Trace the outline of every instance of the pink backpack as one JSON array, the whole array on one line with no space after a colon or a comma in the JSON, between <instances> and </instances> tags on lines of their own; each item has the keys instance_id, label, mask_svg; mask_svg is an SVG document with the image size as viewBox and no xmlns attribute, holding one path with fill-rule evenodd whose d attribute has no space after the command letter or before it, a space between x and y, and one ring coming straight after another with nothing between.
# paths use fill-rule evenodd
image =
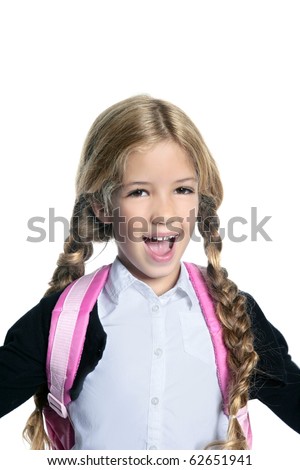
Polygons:
<instances>
[{"instance_id":1,"label":"pink backpack","mask_svg":"<svg viewBox=\"0 0 300 470\"><path fill-rule=\"evenodd\" d=\"M47 431L54 450L67 450L72 448L74 444L74 431L68 416L67 405L71 402L70 391L75 379L84 345L86 331L89 321L89 316L106 281L110 269L110 265L101 268L90 274L85 275L71 283L61 294L53 311L50 329L48 347L46 368L49 392L48 397L49 406L44 407L44 415ZM228 376L227 353L222 336L222 328L214 310L214 305L207 288L201 268L191 263L185 263L192 284L198 299L208 328L211 336L214 349L219 384L223 399L223 412L228 415L226 404L227 400ZM251 448L252 436L247 406L239 411L237 418L247 439L248 447Z\"/></svg>"}]
</instances>

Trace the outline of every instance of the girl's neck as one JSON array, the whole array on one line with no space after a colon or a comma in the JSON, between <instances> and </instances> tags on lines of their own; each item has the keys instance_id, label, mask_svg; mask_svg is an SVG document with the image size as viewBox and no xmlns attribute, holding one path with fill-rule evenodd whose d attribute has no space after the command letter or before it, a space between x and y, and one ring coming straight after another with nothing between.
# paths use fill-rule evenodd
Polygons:
<instances>
[{"instance_id":1,"label":"girl's neck","mask_svg":"<svg viewBox=\"0 0 300 470\"><path fill-rule=\"evenodd\" d=\"M178 265L178 269L172 271L171 275L155 277L149 277L139 270L127 260L125 263L119 255L117 257L119 260L134 277L148 285L154 292L158 296L162 295L174 287L179 277L180 271L180 264Z\"/></svg>"}]
</instances>

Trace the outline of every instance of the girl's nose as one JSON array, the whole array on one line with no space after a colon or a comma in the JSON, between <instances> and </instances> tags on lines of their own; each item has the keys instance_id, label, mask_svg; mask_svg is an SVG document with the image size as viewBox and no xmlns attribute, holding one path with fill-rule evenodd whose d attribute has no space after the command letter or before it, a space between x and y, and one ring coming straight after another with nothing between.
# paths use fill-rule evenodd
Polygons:
<instances>
[{"instance_id":1,"label":"girl's nose","mask_svg":"<svg viewBox=\"0 0 300 470\"><path fill-rule=\"evenodd\" d=\"M168 221L168 220L173 219L175 215L176 217L175 210L173 203L167 198L158 198L153 204L151 208L151 215L150 219L153 224L162 224L166 225Z\"/></svg>"}]
</instances>

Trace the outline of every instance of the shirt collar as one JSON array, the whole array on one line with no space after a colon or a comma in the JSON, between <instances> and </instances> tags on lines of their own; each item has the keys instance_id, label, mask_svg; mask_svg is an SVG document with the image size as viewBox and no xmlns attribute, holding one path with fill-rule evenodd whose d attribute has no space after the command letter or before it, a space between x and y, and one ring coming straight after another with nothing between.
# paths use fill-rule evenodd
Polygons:
<instances>
[{"instance_id":1,"label":"shirt collar","mask_svg":"<svg viewBox=\"0 0 300 470\"><path fill-rule=\"evenodd\" d=\"M186 269L183 262L181 262L181 268L178 280L174 287L160 296L157 296L150 286L133 276L117 257L112 264L105 287L106 291L111 299L115 304L119 304L120 297L128 288L134 284L134 287L145 297L149 300L151 300L165 304L169 301L180 297L187 296L190 309L196 305L200 307Z\"/></svg>"}]
</instances>

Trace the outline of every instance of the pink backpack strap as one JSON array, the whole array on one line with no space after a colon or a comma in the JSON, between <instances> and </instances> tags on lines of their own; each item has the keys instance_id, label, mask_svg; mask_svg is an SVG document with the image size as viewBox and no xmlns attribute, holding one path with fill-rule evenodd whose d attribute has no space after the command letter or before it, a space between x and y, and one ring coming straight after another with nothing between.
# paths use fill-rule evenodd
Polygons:
<instances>
[{"instance_id":1,"label":"pink backpack strap","mask_svg":"<svg viewBox=\"0 0 300 470\"><path fill-rule=\"evenodd\" d=\"M49 389L48 400L50 407L54 409L60 416L66 418L68 414L65 406L71 401L70 392L79 366L91 310L92 310L105 283L110 269L110 265L101 268L90 274L85 275L71 283L61 294L53 311L52 316L49 335L46 368Z\"/></svg>"},{"instance_id":2,"label":"pink backpack strap","mask_svg":"<svg viewBox=\"0 0 300 470\"><path fill-rule=\"evenodd\" d=\"M217 376L223 400L223 408L224 412L228 417L228 407L227 409L228 398L229 372L227 362L227 350L223 340L223 335L222 326L217 316L214 305L214 302L208 290L204 275L205 269L194 264L190 263L184 263L189 275L190 280L192 284L200 304L201 309L206 323L211 336L214 351L217 370ZM240 409L237 415L237 418L247 440L249 448L251 448L252 440L252 435L247 407Z\"/></svg>"}]
</instances>

